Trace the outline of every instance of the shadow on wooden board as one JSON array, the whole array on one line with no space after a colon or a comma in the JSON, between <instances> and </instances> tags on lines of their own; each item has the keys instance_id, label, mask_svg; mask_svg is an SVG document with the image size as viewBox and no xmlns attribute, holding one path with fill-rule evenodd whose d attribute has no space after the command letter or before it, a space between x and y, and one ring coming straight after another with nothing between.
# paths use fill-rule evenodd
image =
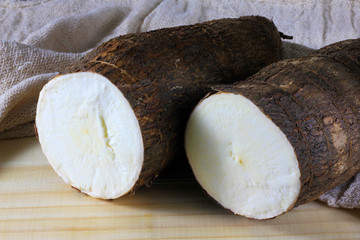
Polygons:
<instances>
[{"instance_id":1,"label":"shadow on wooden board","mask_svg":"<svg viewBox=\"0 0 360 240\"><path fill-rule=\"evenodd\" d=\"M23 154L28 150L33 147L34 143L34 137L29 137L27 138L16 139L6 140L0 140L0 168L2 167L8 162L14 159Z\"/></svg>"}]
</instances>

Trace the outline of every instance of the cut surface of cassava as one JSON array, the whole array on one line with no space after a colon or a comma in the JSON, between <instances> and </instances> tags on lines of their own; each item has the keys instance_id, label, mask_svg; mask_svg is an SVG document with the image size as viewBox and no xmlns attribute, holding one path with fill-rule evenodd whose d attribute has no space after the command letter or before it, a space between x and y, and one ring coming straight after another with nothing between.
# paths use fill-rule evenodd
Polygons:
<instances>
[{"instance_id":1,"label":"cut surface of cassava","mask_svg":"<svg viewBox=\"0 0 360 240\"><path fill-rule=\"evenodd\" d=\"M37 110L37 125L40 136L39 141L50 163L55 170L67 183L92 196L110 199L119 197L131 190L139 177L143 160L143 143L140 128L135 115L129 103L115 85L99 74L88 72L59 75L45 86L41 92Z\"/></svg>"},{"instance_id":2,"label":"cut surface of cassava","mask_svg":"<svg viewBox=\"0 0 360 240\"><path fill-rule=\"evenodd\" d=\"M273 22L263 17L252 16L235 19L222 19L189 26L161 29L145 33L131 34L112 39L87 54L83 59L46 85L40 95L36 121L38 136L44 152L57 173L67 182L84 193L100 198L115 198L136 190L139 186L148 185L175 156L185 156L183 149L183 134L189 114L198 101L210 90L213 84L232 82L239 78L244 79L270 63L280 60L282 53L281 37ZM185 157L179 160L184 161Z\"/></svg>"},{"instance_id":3,"label":"cut surface of cassava","mask_svg":"<svg viewBox=\"0 0 360 240\"><path fill-rule=\"evenodd\" d=\"M226 208L237 214L253 218L270 218L282 213L292 206L300 191L300 173L294 150L284 134L259 108L246 98L240 95L224 93L219 93L203 100L196 108L189 120L186 138L186 147L190 164L198 181L208 194Z\"/></svg>"},{"instance_id":4,"label":"cut surface of cassava","mask_svg":"<svg viewBox=\"0 0 360 240\"><path fill-rule=\"evenodd\" d=\"M245 81L213 87L217 92L206 97L196 106L189 119L185 135L185 146L190 165L197 180L209 195L225 208L237 214L256 219L266 219L275 217L299 205L316 199L327 191L343 183L360 172L360 39L345 41L330 45L309 56L298 59L285 60L269 65Z\"/></svg>"}]
</instances>

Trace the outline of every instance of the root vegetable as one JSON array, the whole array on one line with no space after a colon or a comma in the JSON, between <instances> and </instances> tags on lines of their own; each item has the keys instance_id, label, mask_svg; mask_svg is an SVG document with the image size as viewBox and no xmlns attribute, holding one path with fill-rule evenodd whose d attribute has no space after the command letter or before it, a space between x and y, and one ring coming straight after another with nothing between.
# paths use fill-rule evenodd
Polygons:
<instances>
[{"instance_id":1,"label":"root vegetable","mask_svg":"<svg viewBox=\"0 0 360 240\"><path fill-rule=\"evenodd\" d=\"M182 141L180 136L191 110L209 89L211 84L231 82L239 78L244 78L257 71L262 67L280 59L281 55L281 42L280 35L273 23L264 17L243 17L238 19L222 19L194 25L163 29L145 33L125 35L111 40L86 55L80 63L72 67L65 73L54 78L41 91L38 103L36 121L39 140L44 153L54 169L65 181L81 191L96 198L111 199L117 198L145 184L150 185L153 180L174 156Z\"/></svg>"},{"instance_id":2,"label":"root vegetable","mask_svg":"<svg viewBox=\"0 0 360 240\"><path fill-rule=\"evenodd\" d=\"M343 183L360 171L360 39L340 42L321 49L309 56L298 59L285 60L269 65L245 81L216 87L217 92L204 98L195 108L189 119L185 136L185 149L195 177L208 194L224 207L237 214L256 219L266 219L275 217L299 205L314 200L327 191Z\"/></svg>"}]
</instances>

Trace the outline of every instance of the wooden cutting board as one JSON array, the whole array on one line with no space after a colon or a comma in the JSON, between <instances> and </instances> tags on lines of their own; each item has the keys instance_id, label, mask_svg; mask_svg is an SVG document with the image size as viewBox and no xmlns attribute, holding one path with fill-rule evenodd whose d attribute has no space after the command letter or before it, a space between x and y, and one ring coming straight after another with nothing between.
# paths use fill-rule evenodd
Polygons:
<instances>
[{"instance_id":1,"label":"wooden cutting board","mask_svg":"<svg viewBox=\"0 0 360 240\"><path fill-rule=\"evenodd\" d=\"M360 239L360 209L352 210L330 208L318 201L301 206L273 220L261 221L250 220L240 216L235 216L222 209L207 197L195 182L157 182L149 189L143 188L133 196L126 196L119 199L110 201L95 199L82 194L65 184L52 169L42 152L39 144L35 137L14 140L0 141L0 239L179 239L329 239Z\"/></svg>"}]
</instances>

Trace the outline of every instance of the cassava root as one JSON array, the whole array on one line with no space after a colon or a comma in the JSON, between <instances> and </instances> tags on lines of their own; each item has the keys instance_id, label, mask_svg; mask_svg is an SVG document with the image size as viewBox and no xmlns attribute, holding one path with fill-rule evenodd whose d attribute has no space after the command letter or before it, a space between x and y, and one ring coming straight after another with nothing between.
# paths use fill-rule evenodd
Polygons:
<instances>
[{"instance_id":1,"label":"cassava root","mask_svg":"<svg viewBox=\"0 0 360 240\"><path fill-rule=\"evenodd\" d=\"M327 191L345 182L360 171L360 38L332 44L317 51L309 56L297 59L285 60L269 65L245 81L213 87L217 91L204 98L196 107L189 120L185 136L185 146L189 162L196 178L208 194L224 207L237 214L256 219L266 219L275 217L297 206L314 200Z\"/></svg>"},{"instance_id":2,"label":"cassava root","mask_svg":"<svg viewBox=\"0 0 360 240\"><path fill-rule=\"evenodd\" d=\"M150 185L152 181L179 151L183 145L181 136L191 110L213 84L232 82L236 79L244 79L261 68L281 58L282 50L280 35L273 23L266 18L253 16L236 19L221 19L194 25L163 29L144 33L121 36L103 44L85 56L80 62L52 80L41 91L37 109L36 124L39 138L43 151L54 169L67 183L87 194L97 198L112 199L134 191L141 185Z\"/></svg>"}]
</instances>

